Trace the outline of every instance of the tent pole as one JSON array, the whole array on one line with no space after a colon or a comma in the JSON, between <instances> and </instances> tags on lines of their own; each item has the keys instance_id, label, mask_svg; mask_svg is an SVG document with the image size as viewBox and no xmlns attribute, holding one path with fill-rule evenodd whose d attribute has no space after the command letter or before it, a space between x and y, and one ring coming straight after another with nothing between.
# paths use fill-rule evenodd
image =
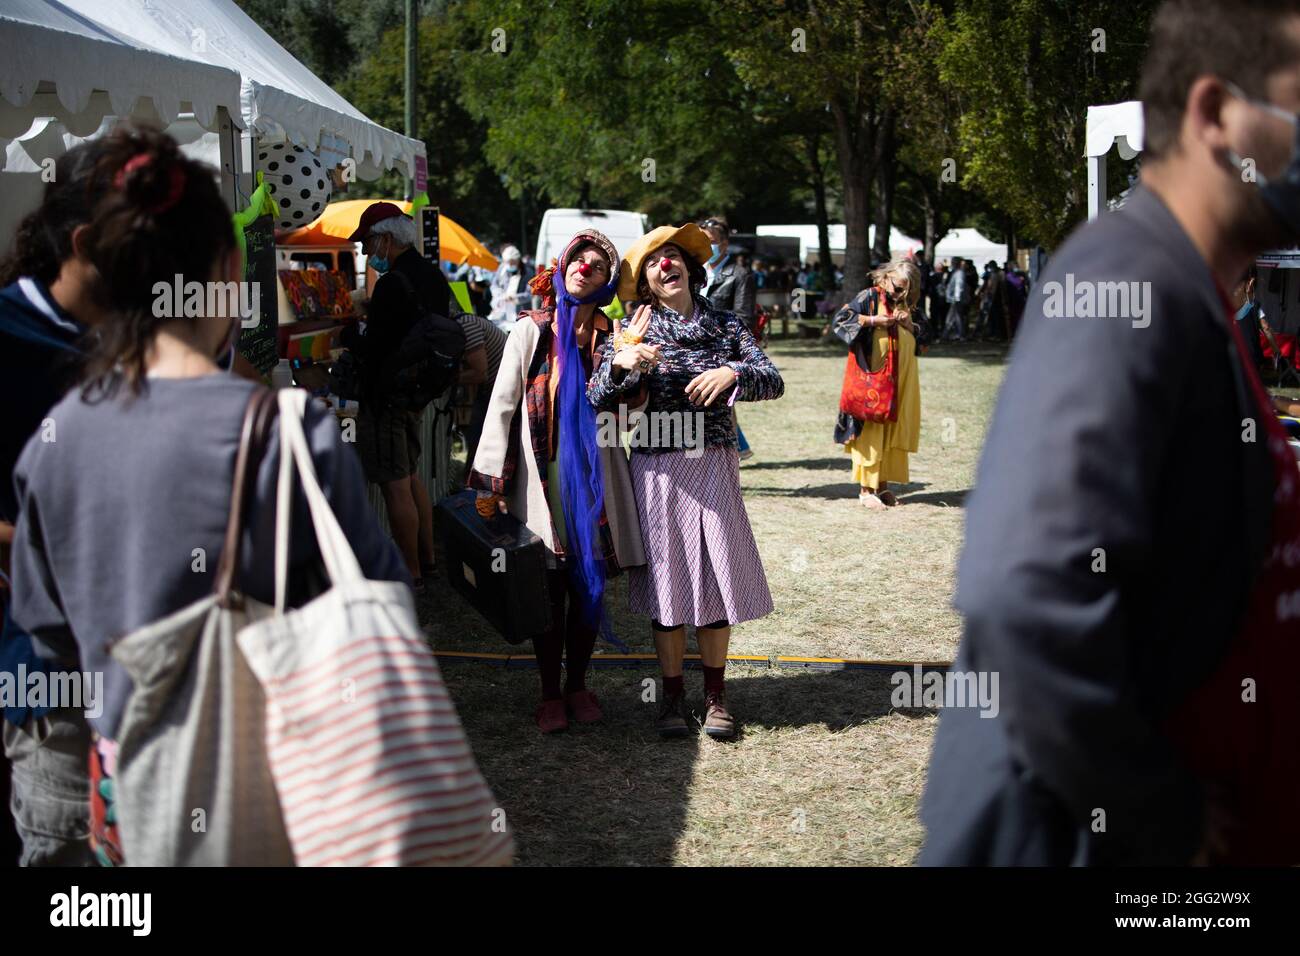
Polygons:
<instances>
[{"instance_id":1,"label":"tent pole","mask_svg":"<svg viewBox=\"0 0 1300 956\"><path fill-rule=\"evenodd\" d=\"M222 105L218 110L218 133L221 193L229 209L233 212L239 211L239 177L242 155L242 144L240 140L240 133L234 125L226 108Z\"/></svg>"},{"instance_id":2,"label":"tent pole","mask_svg":"<svg viewBox=\"0 0 1300 956\"><path fill-rule=\"evenodd\" d=\"M1106 168L1107 158L1105 154L1098 156L1088 156L1088 220L1096 219L1105 207L1107 202L1106 187Z\"/></svg>"}]
</instances>

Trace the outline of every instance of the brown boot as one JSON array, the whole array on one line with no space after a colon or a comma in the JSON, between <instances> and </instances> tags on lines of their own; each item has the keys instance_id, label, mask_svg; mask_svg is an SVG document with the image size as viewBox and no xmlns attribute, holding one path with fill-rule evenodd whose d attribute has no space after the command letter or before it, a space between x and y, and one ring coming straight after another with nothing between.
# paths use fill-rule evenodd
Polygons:
<instances>
[{"instance_id":1,"label":"brown boot","mask_svg":"<svg viewBox=\"0 0 1300 956\"><path fill-rule=\"evenodd\" d=\"M714 691L706 694L706 713L703 725L704 732L711 738L729 740L734 739L736 732L735 720L726 705L725 692L721 691Z\"/></svg>"},{"instance_id":2,"label":"brown boot","mask_svg":"<svg viewBox=\"0 0 1300 956\"><path fill-rule=\"evenodd\" d=\"M662 738L677 737L685 736L689 730L686 718L685 693L681 693L673 696L665 696L655 723L655 729Z\"/></svg>"}]
</instances>

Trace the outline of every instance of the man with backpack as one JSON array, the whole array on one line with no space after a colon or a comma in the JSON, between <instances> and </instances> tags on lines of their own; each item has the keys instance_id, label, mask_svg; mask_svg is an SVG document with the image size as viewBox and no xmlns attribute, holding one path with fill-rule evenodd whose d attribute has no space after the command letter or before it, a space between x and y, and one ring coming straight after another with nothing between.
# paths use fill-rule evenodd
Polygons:
<instances>
[{"instance_id":1,"label":"man with backpack","mask_svg":"<svg viewBox=\"0 0 1300 956\"><path fill-rule=\"evenodd\" d=\"M381 202L368 206L350 240L362 242L368 266L380 275L371 297L365 334L350 328L343 340L359 360L361 400L357 423L357 448L367 479L380 486L392 533L419 592L425 575L434 568L432 508L428 492L416 473L422 446L420 425L422 408L454 380L464 348L464 335L450 319L451 290L439 268L416 251L417 225L393 203Z\"/></svg>"}]
</instances>

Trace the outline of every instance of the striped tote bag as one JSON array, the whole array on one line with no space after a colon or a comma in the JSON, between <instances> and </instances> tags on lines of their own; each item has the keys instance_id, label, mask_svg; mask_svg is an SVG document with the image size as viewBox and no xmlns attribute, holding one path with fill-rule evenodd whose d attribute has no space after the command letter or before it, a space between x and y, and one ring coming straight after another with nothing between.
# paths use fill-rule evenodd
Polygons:
<instances>
[{"instance_id":1,"label":"striped tote bag","mask_svg":"<svg viewBox=\"0 0 1300 956\"><path fill-rule=\"evenodd\" d=\"M404 583L365 580L354 554L317 481L302 423L307 394L298 388L280 391L281 452L277 509L275 614L240 630L237 642L265 691L267 745L270 767L295 861L302 866L411 866L508 864L514 845L501 811L482 776L416 616L411 593ZM285 611L289 532L295 472L304 491L331 588L302 608Z\"/></svg>"}]
</instances>

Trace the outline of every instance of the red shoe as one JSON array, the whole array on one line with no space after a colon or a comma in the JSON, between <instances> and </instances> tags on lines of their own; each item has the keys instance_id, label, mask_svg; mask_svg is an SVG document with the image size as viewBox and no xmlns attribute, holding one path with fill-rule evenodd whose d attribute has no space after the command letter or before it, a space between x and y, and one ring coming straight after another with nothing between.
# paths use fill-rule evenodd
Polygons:
<instances>
[{"instance_id":1,"label":"red shoe","mask_svg":"<svg viewBox=\"0 0 1300 956\"><path fill-rule=\"evenodd\" d=\"M537 709L535 716L535 720L540 731L545 734L567 731L569 725L564 700L556 700L544 700Z\"/></svg>"},{"instance_id":2,"label":"red shoe","mask_svg":"<svg viewBox=\"0 0 1300 956\"><path fill-rule=\"evenodd\" d=\"M585 689L565 695L569 713L578 723L594 723L603 719L603 714L595 694Z\"/></svg>"}]
</instances>

